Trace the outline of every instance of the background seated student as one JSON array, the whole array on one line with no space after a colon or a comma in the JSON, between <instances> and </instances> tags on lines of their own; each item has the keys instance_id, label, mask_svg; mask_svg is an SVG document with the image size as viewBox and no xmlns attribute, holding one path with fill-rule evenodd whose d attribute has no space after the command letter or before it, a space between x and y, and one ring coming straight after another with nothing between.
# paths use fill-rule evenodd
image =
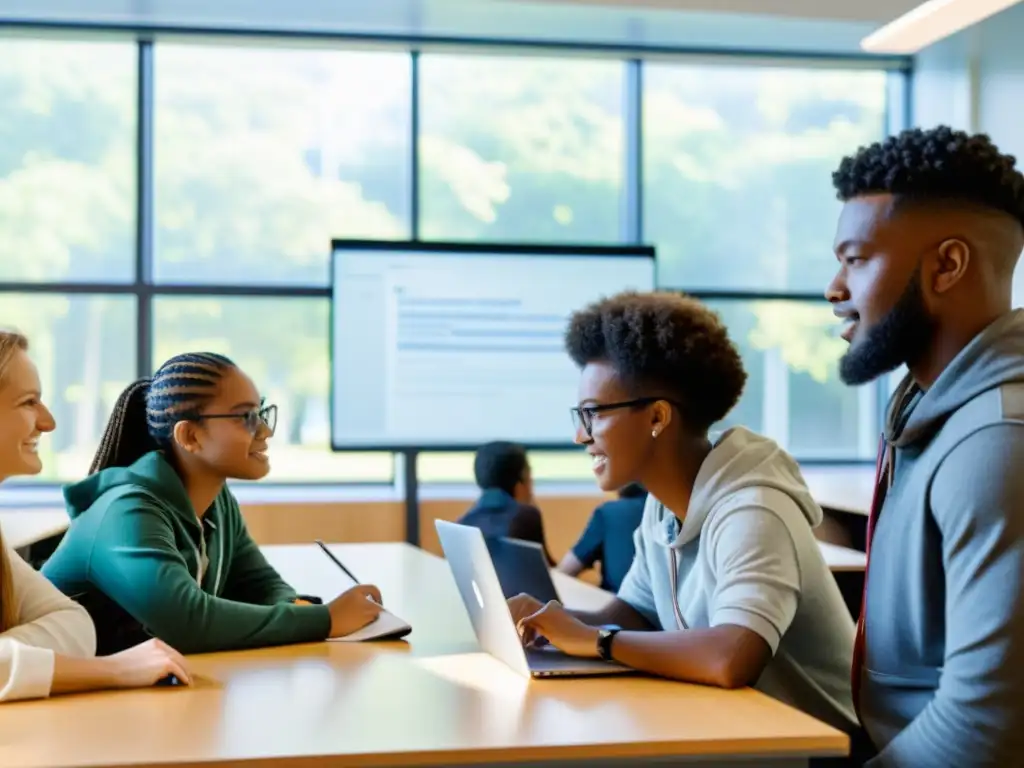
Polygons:
<instances>
[{"instance_id":1,"label":"background seated student","mask_svg":"<svg viewBox=\"0 0 1024 768\"><path fill-rule=\"evenodd\" d=\"M190 681L182 657L157 640L113 656L95 659L96 636L94 626L85 610L66 596L4 544L0 536L0 701L35 698L86 690L148 686L171 674L187 685ZM12 476L38 474L43 467L38 452L39 437L56 429L54 419L42 401L38 372L28 355L28 340L20 334L0 331L0 482Z\"/></svg>"},{"instance_id":2,"label":"background seated student","mask_svg":"<svg viewBox=\"0 0 1024 768\"><path fill-rule=\"evenodd\" d=\"M567 330L566 347L581 370L576 439L593 457L593 471L605 491L640 482L651 494L635 538L636 556L616 598L600 613L568 612L555 601L544 605L526 595L512 598L509 605L528 644L540 636L570 655L611 658L633 668L664 677L731 688L750 685L848 732L856 728L849 681L854 625L811 530L822 520L822 511L812 499L794 461L771 440L736 427L710 441L707 432L736 405L746 381L741 359L718 316L695 300L669 293L627 293L602 300L574 314ZM623 632L597 628L609 624L619 625Z\"/></svg>"},{"instance_id":3,"label":"background seated student","mask_svg":"<svg viewBox=\"0 0 1024 768\"><path fill-rule=\"evenodd\" d=\"M631 483L620 489L618 499L603 503L596 508L579 540L557 566L561 572L574 576L600 562L601 566L601 588L616 593L633 562L635 553L633 537L642 517L647 495L646 489L639 484Z\"/></svg>"},{"instance_id":4,"label":"background seated student","mask_svg":"<svg viewBox=\"0 0 1024 768\"><path fill-rule=\"evenodd\" d=\"M547 551L541 514L535 504L531 470L524 447L512 442L496 441L484 445L477 451L474 461L475 480L482 493L475 505L460 518L459 523L479 528L487 538L509 537L542 544L548 563L555 564Z\"/></svg>"},{"instance_id":5,"label":"background seated student","mask_svg":"<svg viewBox=\"0 0 1024 768\"><path fill-rule=\"evenodd\" d=\"M230 478L257 480L268 474L267 441L273 434L277 409L264 405L252 381L227 358L209 353L183 354L164 363L152 378L133 383L120 395L87 479L64 489L72 526L42 571L60 588L86 605L96 624L100 654L114 652L152 634L188 654L322 640L351 633L375 620L380 611L378 590L372 586L355 586L328 605L296 604L297 595L269 565L249 535L235 499L225 483Z\"/></svg>"}]
</instances>

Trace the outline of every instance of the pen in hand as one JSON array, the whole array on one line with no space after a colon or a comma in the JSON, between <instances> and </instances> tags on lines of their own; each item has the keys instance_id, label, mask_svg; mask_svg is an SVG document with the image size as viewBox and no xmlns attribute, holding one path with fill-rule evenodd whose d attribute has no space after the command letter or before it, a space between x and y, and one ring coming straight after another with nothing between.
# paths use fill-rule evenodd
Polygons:
<instances>
[{"instance_id":1,"label":"pen in hand","mask_svg":"<svg viewBox=\"0 0 1024 768\"><path fill-rule=\"evenodd\" d=\"M340 561L330 550L322 540L317 539L315 542L332 561L358 586L360 583L359 579L343 564Z\"/></svg>"},{"instance_id":2,"label":"pen in hand","mask_svg":"<svg viewBox=\"0 0 1024 768\"><path fill-rule=\"evenodd\" d=\"M332 562L334 562L357 586L361 583L357 577L334 555L323 541L318 539L314 541L323 551ZM377 603L368 595L367 599L383 607L381 603Z\"/></svg>"}]
</instances>

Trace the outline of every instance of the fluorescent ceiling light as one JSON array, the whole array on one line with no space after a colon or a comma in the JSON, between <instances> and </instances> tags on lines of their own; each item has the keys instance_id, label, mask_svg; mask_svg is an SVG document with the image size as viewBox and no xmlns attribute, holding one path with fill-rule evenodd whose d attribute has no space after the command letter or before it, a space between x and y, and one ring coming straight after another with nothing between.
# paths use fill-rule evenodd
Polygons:
<instances>
[{"instance_id":1,"label":"fluorescent ceiling light","mask_svg":"<svg viewBox=\"0 0 1024 768\"><path fill-rule=\"evenodd\" d=\"M874 53L901 54L912 54L942 39L962 30L1019 2L1019 0L928 0L861 40L861 49Z\"/></svg>"}]
</instances>

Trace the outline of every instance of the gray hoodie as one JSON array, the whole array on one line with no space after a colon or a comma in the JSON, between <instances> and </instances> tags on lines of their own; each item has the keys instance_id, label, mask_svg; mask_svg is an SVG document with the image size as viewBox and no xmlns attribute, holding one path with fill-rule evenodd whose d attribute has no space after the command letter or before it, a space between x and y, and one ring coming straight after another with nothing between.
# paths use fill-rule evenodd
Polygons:
<instances>
[{"instance_id":1,"label":"gray hoodie","mask_svg":"<svg viewBox=\"0 0 1024 768\"><path fill-rule=\"evenodd\" d=\"M967 767L1024 765L1024 312L1016 310L995 321L962 350L925 394L907 377L892 396L886 428L888 490L874 529L865 607L865 652L859 700L860 715L880 754L869 766Z\"/></svg>"},{"instance_id":2,"label":"gray hoodie","mask_svg":"<svg viewBox=\"0 0 1024 768\"><path fill-rule=\"evenodd\" d=\"M683 523L653 496L649 496L641 523L634 535L636 557L617 595L662 630L712 627L727 624L742 626L763 637L774 656L755 687L848 733L856 721L852 704L849 673L854 638L854 624L812 531L822 521L822 511L810 495L796 463L775 442L739 427L722 434L699 470Z\"/></svg>"}]
</instances>

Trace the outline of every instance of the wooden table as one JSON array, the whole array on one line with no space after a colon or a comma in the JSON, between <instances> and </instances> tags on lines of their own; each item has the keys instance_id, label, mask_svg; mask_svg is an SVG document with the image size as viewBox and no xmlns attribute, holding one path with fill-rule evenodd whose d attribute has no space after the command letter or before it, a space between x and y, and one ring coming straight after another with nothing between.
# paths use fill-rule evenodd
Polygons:
<instances>
[{"instance_id":1,"label":"wooden table","mask_svg":"<svg viewBox=\"0 0 1024 768\"><path fill-rule=\"evenodd\" d=\"M65 509L37 509L15 510L0 510L0 530L7 545L15 549L25 548L66 531L69 525L69 518Z\"/></svg>"},{"instance_id":2,"label":"wooden table","mask_svg":"<svg viewBox=\"0 0 1024 768\"><path fill-rule=\"evenodd\" d=\"M862 466L860 467L803 467L801 471L814 498L821 507L847 513L867 516L870 510L874 489L874 466Z\"/></svg>"},{"instance_id":3,"label":"wooden table","mask_svg":"<svg viewBox=\"0 0 1024 768\"><path fill-rule=\"evenodd\" d=\"M165 689L93 694L3 705L0 720L0 764L6 768L80 768L86 766L187 766L194 768L371 766L488 764L502 766L525 760L534 765L622 766L712 762L716 767L805 765L809 755L844 754L848 737L754 690L728 691L640 677L526 680L479 649L445 561L404 544L335 545L334 552L358 577L379 584L386 604L415 627L407 642L349 644L329 643L192 657L190 663L199 683L191 689ZM313 546L264 548L269 559L299 591L329 597L347 586L344 576ZM558 574L557 586L569 604L595 608L610 597L607 593Z\"/></svg>"},{"instance_id":4,"label":"wooden table","mask_svg":"<svg viewBox=\"0 0 1024 768\"><path fill-rule=\"evenodd\" d=\"M833 573L865 572L867 563L867 557L865 553L851 548L820 541L818 543L827 564Z\"/></svg>"},{"instance_id":5,"label":"wooden table","mask_svg":"<svg viewBox=\"0 0 1024 768\"><path fill-rule=\"evenodd\" d=\"M830 540L829 544L821 543L823 553L834 575L845 602L852 615L856 618L861 611L867 560L865 553L867 520L874 491L874 466L846 468L807 467L801 470L812 494L826 514L821 536Z\"/></svg>"}]
</instances>

